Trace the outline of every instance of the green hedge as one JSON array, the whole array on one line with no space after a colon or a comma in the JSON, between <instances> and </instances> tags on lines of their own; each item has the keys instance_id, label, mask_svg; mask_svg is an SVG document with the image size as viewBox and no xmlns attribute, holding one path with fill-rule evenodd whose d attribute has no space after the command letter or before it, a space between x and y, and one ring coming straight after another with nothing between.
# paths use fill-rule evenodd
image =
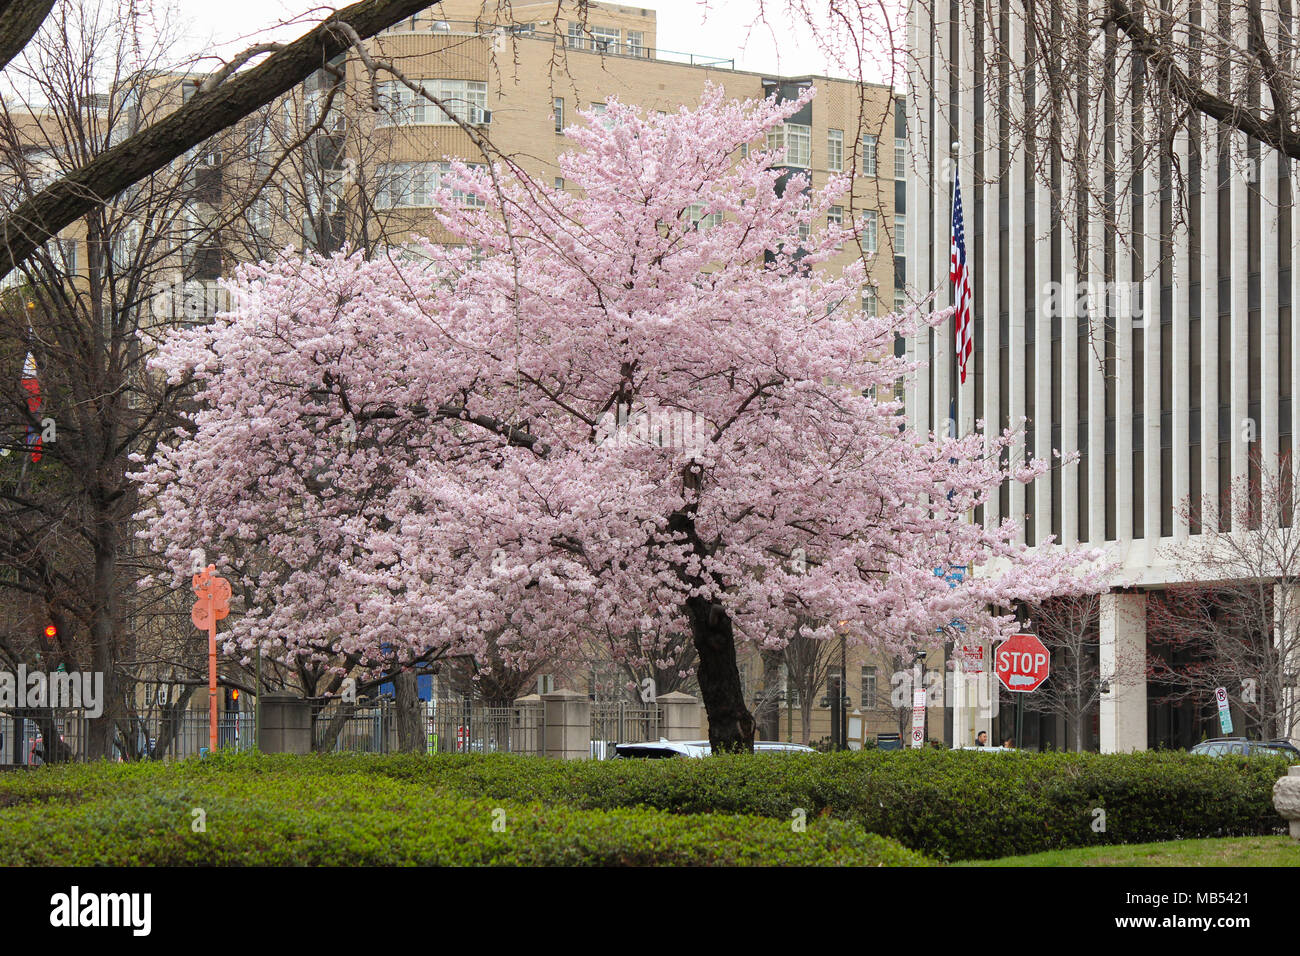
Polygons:
<instances>
[{"instance_id":1,"label":"green hedge","mask_svg":"<svg viewBox=\"0 0 1300 956\"><path fill-rule=\"evenodd\" d=\"M1211 758L1175 752L1125 754L989 753L925 750L918 751L712 757L702 760L663 760L560 763L505 755L370 758L360 755L324 757L299 765L297 772L315 773L368 766L370 771L466 795L535 800L593 809L641 805L678 813L727 812L787 819L795 807L849 821L941 860L992 858L1068 847L1280 832L1283 822L1271 805L1272 785L1286 770L1280 758ZM1105 810L1105 831L1093 830L1097 809Z\"/></svg>"},{"instance_id":2,"label":"green hedge","mask_svg":"<svg viewBox=\"0 0 1300 956\"><path fill-rule=\"evenodd\" d=\"M113 765L48 769L0 776L0 865L121 866L158 865L708 865L891 866L930 864L925 857L844 821L811 819L800 833L787 822L744 815L675 815L647 809L577 810L551 805L459 797L376 773L303 774L290 767L228 762L218 767L156 766L142 772ZM203 832L194 832L196 807L204 810Z\"/></svg>"},{"instance_id":3,"label":"green hedge","mask_svg":"<svg viewBox=\"0 0 1300 956\"><path fill-rule=\"evenodd\" d=\"M0 775L0 846L8 843L7 808L31 811L31 805L53 798L65 811L84 803L100 806L123 787L142 795L189 786L204 792L223 792L223 786L286 795L322 786L326 795L346 777L354 793L364 780L380 789L394 785L405 799L438 799L456 808L468 801L476 820L485 801L552 808L579 832L590 823L584 812L658 809L672 816L654 816L654 827L687 826L675 832L686 847L703 814L763 817L774 829L763 831L756 820L736 825L714 815L706 823L725 846L725 834L777 841L791 831L792 813L802 809L829 853L866 832L897 840L902 845L941 860L988 859L1069 847L1267 834L1282 830L1270 798L1274 781L1286 771L1280 758L1211 758L1163 751L1128 755L881 751L840 754L731 756L689 760L562 762L508 755L421 756L220 756L176 765L85 765ZM757 862L737 845L720 851L719 862ZM853 825L853 830L822 830L828 821ZM773 842L764 852L780 858L785 843ZM523 862L510 851L502 862Z\"/></svg>"}]
</instances>

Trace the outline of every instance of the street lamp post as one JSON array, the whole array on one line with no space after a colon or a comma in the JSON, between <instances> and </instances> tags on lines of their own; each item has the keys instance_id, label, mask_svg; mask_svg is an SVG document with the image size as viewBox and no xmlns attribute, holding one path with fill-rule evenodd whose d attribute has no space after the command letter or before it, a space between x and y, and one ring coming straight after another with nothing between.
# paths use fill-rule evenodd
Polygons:
<instances>
[{"instance_id":1,"label":"street lamp post","mask_svg":"<svg viewBox=\"0 0 1300 956\"><path fill-rule=\"evenodd\" d=\"M925 678L926 668L925 664L927 655L926 651L918 651L913 661L913 668L919 660L920 666L919 681L914 690L914 697L916 689L920 689L923 693L925 689ZM923 744L928 738L928 706L923 705L922 709L923 719Z\"/></svg>"},{"instance_id":2,"label":"street lamp post","mask_svg":"<svg viewBox=\"0 0 1300 956\"><path fill-rule=\"evenodd\" d=\"M847 688L846 629L841 627L841 663L839 683L837 689L838 693L837 706L839 710L839 750L847 750Z\"/></svg>"}]
</instances>

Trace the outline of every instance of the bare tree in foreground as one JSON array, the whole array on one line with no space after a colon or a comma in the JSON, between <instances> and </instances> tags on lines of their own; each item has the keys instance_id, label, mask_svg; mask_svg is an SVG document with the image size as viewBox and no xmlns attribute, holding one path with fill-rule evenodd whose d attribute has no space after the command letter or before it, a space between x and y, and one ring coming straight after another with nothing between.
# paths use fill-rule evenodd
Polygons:
<instances>
[{"instance_id":1,"label":"bare tree in foreground","mask_svg":"<svg viewBox=\"0 0 1300 956\"><path fill-rule=\"evenodd\" d=\"M1278 469L1259 468L1257 480L1241 479L1233 487L1231 531L1213 521L1185 544L1172 548L1169 556L1187 571L1188 582L1151 595L1148 604L1148 640L1153 652L1150 657L1150 680L1166 685L1173 699L1193 702L1206 714L1214 712L1215 689L1225 688L1234 711L1244 716L1246 727L1237 728L1268 739L1300 736L1297 684L1300 680L1300 530L1294 520L1294 493ZM1284 476L1289 471L1290 463L1284 459L1279 469Z\"/></svg>"},{"instance_id":2,"label":"bare tree in foreground","mask_svg":"<svg viewBox=\"0 0 1300 956\"><path fill-rule=\"evenodd\" d=\"M1098 649L1101 602L1100 594L1092 594L1054 600L1037 605L1029 613L1037 625L1037 636L1051 653L1051 671L1048 679L1033 696L1034 711L1064 718L1071 737L1071 747L1076 752L1083 752L1086 742L1085 730L1091 714L1101 701L1101 680Z\"/></svg>"}]
</instances>

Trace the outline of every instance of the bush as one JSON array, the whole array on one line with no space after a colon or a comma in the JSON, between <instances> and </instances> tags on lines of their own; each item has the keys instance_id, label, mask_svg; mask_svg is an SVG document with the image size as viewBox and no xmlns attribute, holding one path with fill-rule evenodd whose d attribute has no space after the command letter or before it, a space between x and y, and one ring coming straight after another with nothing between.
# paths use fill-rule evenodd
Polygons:
<instances>
[{"instance_id":1,"label":"bush","mask_svg":"<svg viewBox=\"0 0 1300 956\"><path fill-rule=\"evenodd\" d=\"M579 832L593 825L586 812L656 811L654 827L669 828L683 847L693 846L690 827L707 823L721 847L718 862L757 862L766 854L783 863L792 811L805 810L813 840L832 840L819 851L834 855L870 832L943 860L986 859L1071 847L1222 836L1269 835L1283 828L1271 800L1273 782L1286 771L1281 758L1210 758L1171 751L1113 755L1053 753L989 753L923 750L801 755L736 755L691 759L558 762L513 755L329 755L312 757L225 755L173 765L82 765L0 776L0 812L0 843L8 843L7 817L54 799L64 812L85 802L98 807L126 781L140 795L184 787L221 794L225 786L254 787L262 779L269 791L321 785L327 799L335 783L315 778L347 778L350 793L363 793L361 781L397 787L404 800L442 800L451 809L470 802L475 821L485 805L548 808L546 820L562 820ZM764 844L758 858L746 857L741 844L750 837ZM625 832L624 817L614 816L597 825ZM736 826L721 814L752 818ZM835 821L858 829L822 830Z\"/></svg>"},{"instance_id":2,"label":"bush","mask_svg":"<svg viewBox=\"0 0 1300 956\"><path fill-rule=\"evenodd\" d=\"M714 814L675 815L647 809L576 810L546 804L476 799L439 793L421 784L372 773L303 774L283 761L213 761L213 765L155 765L145 774L109 764L47 769L0 778L0 828L0 865L655 865L678 866L713 865L928 865L923 856L847 822L809 820L806 832L795 832L788 821ZM203 832L195 832L195 809L203 810Z\"/></svg>"}]
</instances>

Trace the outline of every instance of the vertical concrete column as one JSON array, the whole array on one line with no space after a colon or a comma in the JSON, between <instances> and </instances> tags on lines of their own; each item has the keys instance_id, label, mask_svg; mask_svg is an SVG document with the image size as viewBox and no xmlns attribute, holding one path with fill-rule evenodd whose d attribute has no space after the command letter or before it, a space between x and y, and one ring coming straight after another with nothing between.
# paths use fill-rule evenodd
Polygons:
<instances>
[{"instance_id":1,"label":"vertical concrete column","mask_svg":"<svg viewBox=\"0 0 1300 956\"><path fill-rule=\"evenodd\" d=\"M540 695L534 693L518 698L514 701L516 709L516 719L511 742L511 751L533 755L544 755L544 704Z\"/></svg>"},{"instance_id":2,"label":"vertical concrete column","mask_svg":"<svg viewBox=\"0 0 1300 956\"><path fill-rule=\"evenodd\" d=\"M1107 686L1100 702L1100 748L1103 753L1130 752L1147 749L1147 697L1145 665L1146 651L1146 594L1110 592L1102 596L1100 615L1100 673Z\"/></svg>"},{"instance_id":3,"label":"vertical concrete column","mask_svg":"<svg viewBox=\"0 0 1300 956\"><path fill-rule=\"evenodd\" d=\"M661 709L661 737L671 741L698 740L701 723L702 704L693 696L677 691L657 696L657 702Z\"/></svg>"},{"instance_id":4,"label":"vertical concrete column","mask_svg":"<svg viewBox=\"0 0 1300 956\"><path fill-rule=\"evenodd\" d=\"M545 755L555 759L589 759L591 755L591 702L587 696L574 690L561 690L554 693L542 695L545 727Z\"/></svg>"},{"instance_id":5,"label":"vertical concrete column","mask_svg":"<svg viewBox=\"0 0 1300 956\"><path fill-rule=\"evenodd\" d=\"M311 701L289 695L263 695L261 703L261 719L258 738L258 749L264 753L310 754L312 749Z\"/></svg>"},{"instance_id":6,"label":"vertical concrete column","mask_svg":"<svg viewBox=\"0 0 1300 956\"><path fill-rule=\"evenodd\" d=\"M1277 585L1274 589L1274 640L1280 659L1281 680L1278 735L1300 744L1300 587L1295 586Z\"/></svg>"},{"instance_id":7,"label":"vertical concrete column","mask_svg":"<svg viewBox=\"0 0 1300 956\"><path fill-rule=\"evenodd\" d=\"M982 731L992 737L993 733L992 722L998 711L1000 685L992 671L992 648L989 643L981 640L977 644L984 652L982 672L970 673L962 663L946 675L951 692L949 696L954 712L952 746L956 748L975 745L978 733Z\"/></svg>"}]
</instances>

